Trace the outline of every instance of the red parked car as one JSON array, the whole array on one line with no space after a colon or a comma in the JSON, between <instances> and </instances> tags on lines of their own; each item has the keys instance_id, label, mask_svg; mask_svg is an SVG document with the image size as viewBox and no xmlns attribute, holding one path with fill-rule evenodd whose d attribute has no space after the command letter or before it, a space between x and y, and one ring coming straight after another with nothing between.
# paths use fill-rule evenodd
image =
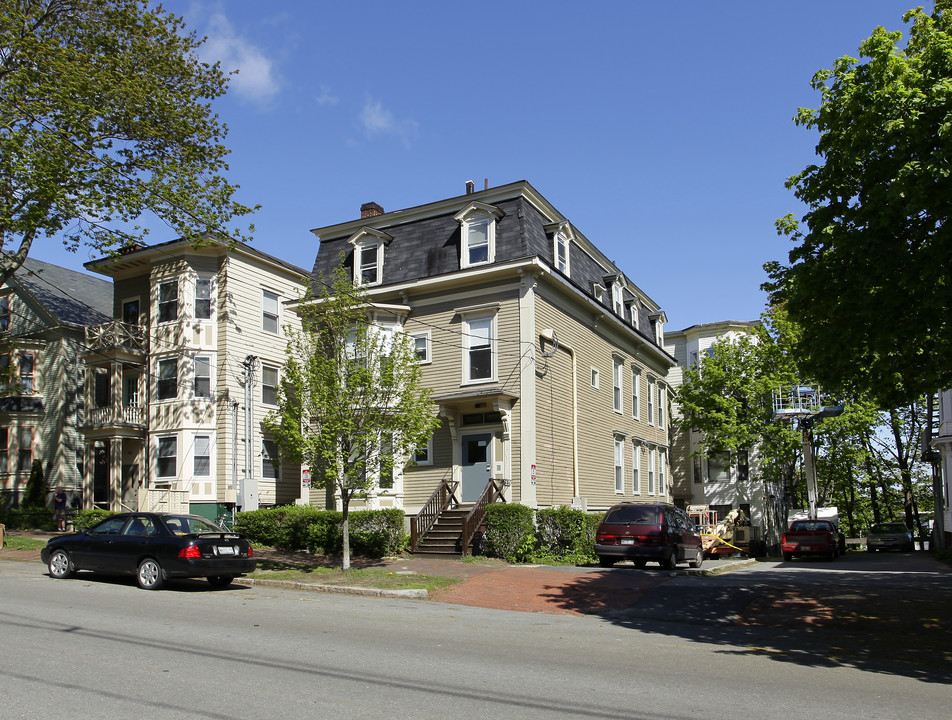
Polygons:
<instances>
[{"instance_id":1,"label":"red parked car","mask_svg":"<svg viewBox=\"0 0 952 720\"><path fill-rule=\"evenodd\" d=\"M615 505L609 509L596 531L595 552L602 567L609 567L619 560L631 559L637 567L642 568L650 561L658 562L662 569L673 570L679 562L687 561L692 568L699 568L703 561L702 541L695 524L684 511L669 503L649 503L628 502Z\"/></svg>"},{"instance_id":2,"label":"red parked car","mask_svg":"<svg viewBox=\"0 0 952 720\"><path fill-rule=\"evenodd\" d=\"M782 553L785 561L790 561L796 556L820 556L832 561L839 555L839 541L836 527L830 520L796 520L791 523L790 528L782 535Z\"/></svg>"}]
</instances>

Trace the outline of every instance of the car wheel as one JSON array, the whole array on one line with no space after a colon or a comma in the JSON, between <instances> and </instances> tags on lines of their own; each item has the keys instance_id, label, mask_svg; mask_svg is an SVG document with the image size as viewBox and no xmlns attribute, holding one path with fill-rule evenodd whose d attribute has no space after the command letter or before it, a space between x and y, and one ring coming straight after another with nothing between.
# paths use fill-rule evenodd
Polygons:
<instances>
[{"instance_id":1,"label":"car wheel","mask_svg":"<svg viewBox=\"0 0 952 720\"><path fill-rule=\"evenodd\" d=\"M140 562L137 572L137 581L140 588L148 590L159 590L165 583L165 576L160 564L155 560L151 558L146 558Z\"/></svg>"},{"instance_id":2,"label":"car wheel","mask_svg":"<svg viewBox=\"0 0 952 720\"><path fill-rule=\"evenodd\" d=\"M614 565L617 560L613 557L599 556L598 559L599 565L602 567L610 567Z\"/></svg>"},{"instance_id":3,"label":"car wheel","mask_svg":"<svg viewBox=\"0 0 952 720\"><path fill-rule=\"evenodd\" d=\"M63 550L56 550L50 558L48 567L50 576L56 579L66 579L73 575L74 569L72 562L67 553Z\"/></svg>"},{"instance_id":4,"label":"car wheel","mask_svg":"<svg viewBox=\"0 0 952 720\"><path fill-rule=\"evenodd\" d=\"M688 563L691 568L700 568L703 562L703 552L701 548L697 548L695 558Z\"/></svg>"},{"instance_id":5,"label":"car wheel","mask_svg":"<svg viewBox=\"0 0 952 720\"><path fill-rule=\"evenodd\" d=\"M208 583L213 587L220 588L229 586L234 579L234 576L228 575L222 576L212 576L207 578Z\"/></svg>"},{"instance_id":6,"label":"car wheel","mask_svg":"<svg viewBox=\"0 0 952 720\"><path fill-rule=\"evenodd\" d=\"M662 569L667 570L674 570L677 565L677 558L676 551L672 548L670 548L667 555L659 563Z\"/></svg>"},{"instance_id":7,"label":"car wheel","mask_svg":"<svg viewBox=\"0 0 952 720\"><path fill-rule=\"evenodd\" d=\"M788 552L783 552L783 557L784 561L788 562L792 561L793 557L793 554Z\"/></svg>"}]
</instances>

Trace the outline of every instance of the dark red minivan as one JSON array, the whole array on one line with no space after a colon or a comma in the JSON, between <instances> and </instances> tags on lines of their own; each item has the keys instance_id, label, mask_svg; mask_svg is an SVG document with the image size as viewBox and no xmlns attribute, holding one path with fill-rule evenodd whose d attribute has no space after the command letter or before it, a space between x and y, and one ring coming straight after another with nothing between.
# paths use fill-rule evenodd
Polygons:
<instances>
[{"instance_id":1,"label":"dark red minivan","mask_svg":"<svg viewBox=\"0 0 952 720\"><path fill-rule=\"evenodd\" d=\"M642 568L650 561L658 562L662 569L673 570L679 562L688 562L691 568L700 568L703 561L702 541L695 524L684 511L671 504L654 502L624 502L613 506L609 509L597 529L594 550L602 567L609 567L619 560L631 559L637 567Z\"/></svg>"}]
</instances>

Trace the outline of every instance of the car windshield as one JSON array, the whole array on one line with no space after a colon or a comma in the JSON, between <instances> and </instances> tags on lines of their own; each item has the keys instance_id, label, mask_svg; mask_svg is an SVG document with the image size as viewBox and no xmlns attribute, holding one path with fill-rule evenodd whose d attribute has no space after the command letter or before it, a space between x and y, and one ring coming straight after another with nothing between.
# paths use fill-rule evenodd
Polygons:
<instances>
[{"instance_id":1,"label":"car windshield","mask_svg":"<svg viewBox=\"0 0 952 720\"><path fill-rule=\"evenodd\" d=\"M871 529L871 534L893 534L897 533L904 534L907 532L906 526L901 523L881 523L873 526Z\"/></svg>"},{"instance_id":2,"label":"car windshield","mask_svg":"<svg viewBox=\"0 0 952 720\"><path fill-rule=\"evenodd\" d=\"M824 531L829 531L831 526L825 521L800 521L794 523L791 528L792 531L807 531L811 532Z\"/></svg>"},{"instance_id":3,"label":"car windshield","mask_svg":"<svg viewBox=\"0 0 952 720\"><path fill-rule=\"evenodd\" d=\"M606 516L603 522L609 524L656 524L658 521L658 508L651 506L623 506L611 510Z\"/></svg>"},{"instance_id":4,"label":"car windshield","mask_svg":"<svg viewBox=\"0 0 952 720\"><path fill-rule=\"evenodd\" d=\"M186 516L168 516L164 518L165 524L172 533L182 535L186 534L207 533L219 533L223 532L222 528L203 518L196 516Z\"/></svg>"}]
</instances>

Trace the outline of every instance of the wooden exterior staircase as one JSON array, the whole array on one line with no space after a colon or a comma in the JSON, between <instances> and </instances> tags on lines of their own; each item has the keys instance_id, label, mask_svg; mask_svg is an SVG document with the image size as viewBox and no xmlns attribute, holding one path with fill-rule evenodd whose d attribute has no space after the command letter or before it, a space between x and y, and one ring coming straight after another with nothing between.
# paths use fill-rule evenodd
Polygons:
<instances>
[{"instance_id":1,"label":"wooden exterior staircase","mask_svg":"<svg viewBox=\"0 0 952 720\"><path fill-rule=\"evenodd\" d=\"M482 524L488 505L498 501L505 502L502 494L503 480L491 479L476 503L460 504L456 495L458 483L444 481L417 516L411 517L411 553L420 555L445 556L471 555L474 535Z\"/></svg>"}]
</instances>

